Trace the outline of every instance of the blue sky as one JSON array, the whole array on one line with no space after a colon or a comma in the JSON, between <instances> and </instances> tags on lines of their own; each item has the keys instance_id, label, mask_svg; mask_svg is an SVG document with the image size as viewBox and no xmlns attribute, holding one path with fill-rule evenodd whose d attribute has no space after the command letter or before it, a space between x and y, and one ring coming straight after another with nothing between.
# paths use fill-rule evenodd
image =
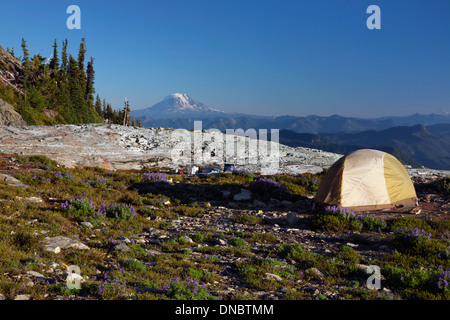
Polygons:
<instances>
[{"instance_id":1,"label":"blue sky","mask_svg":"<svg viewBox=\"0 0 450 320\"><path fill-rule=\"evenodd\" d=\"M133 110L149 107L171 93L182 92L203 103L230 112L271 115L336 115L368 117L422 113L450 112L450 1L446 0L338 0L226 0L92 1L76 0L4 1L0 6L0 46L14 48L17 55L21 55L20 45L22 37L26 39L31 53L40 53L47 58L51 53L54 38L60 43L67 38L70 52L76 56L82 36L87 39L87 58L94 56L96 76L95 86L101 97L112 103L114 108L122 108L124 97L129 99ZM70 30L66 28L67 6L77 4L81 9L81 30ZM373 3L381 8L381 30L370 30L366 27L367 7Z\"/></svg>"}]
</instances>

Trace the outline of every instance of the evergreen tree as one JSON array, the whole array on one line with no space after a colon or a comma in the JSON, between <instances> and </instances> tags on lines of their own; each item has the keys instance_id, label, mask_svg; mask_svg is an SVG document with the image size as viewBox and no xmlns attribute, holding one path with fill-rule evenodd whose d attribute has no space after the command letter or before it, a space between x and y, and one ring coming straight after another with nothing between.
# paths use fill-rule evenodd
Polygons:
<instances>
[{"instance_id":1,"label":"evergreen tree","mask_svg":"<svg viewBox=\"0 0 450 320\"><path fill-rule=\"evenodd\" d=\"M62 44L62 59L61 68L61 72L65 74L67 72L68 62L68 56L67 51L68 41L69 40L65 39Z\"/></svg>"},{"instance_id":2,"label":"evergreen tree","mask_svg":"<svg viewBox=\"0 0 450 320\"><path fill-rule=\"evenodd\" d=\"M26 100L28 82L31 74L31 63L29 55L29 53L26 42L24 38L22 38L22 42L21 47L22 47L23 55L22 61L24 69L24 76L22 82L24 90L25 95L24 95Z\"/></svg>"},{"instance_id":3,"label":"evergreen tree","mask_svg":"<svg viewBox=\"0 0 450 320\"><path fill-rule=\"evenodd\" d=\"M14 48L9 49L11 48L7 48L7 52L8 52L14 57L15 57Z\"/></svg>"},{"instance_id":4,"label":"evergreen tree","mask_svg":"<svg viewBox=\"0 0 450 320\"><path fill-rule=\"evenodd\" d=\"M109 103L107 103L106 112L106 118L109 122L110 123L116 123L116 117L112 108L111 104Z\"/></svg>"},{"instance_id":5,"label":"evergreen tree","mask_svg":"<svg viewBox=\"0 0 450 320\"><path fill-rule=\"evenodd\" d=\"M71 107L70 99L70 95L68 85L68 74L67 70L68 66L68 56L67 51L68 41L66 38L62 43L61 63L60 68L57 74L57 78L58 92L57 94L58 98L58 103L61 107L60 106L60 111L65 114L64 119L65 118L67 122L70 117L67 116Z\"/></svg>"},{"instance_id":6,"label":"evergreen tree","mask_svg":"<svg viewBox=\"0 0 450 320\"><path fill-rule=\"evenodd\" d=\"M84 92L82 84L80 80L80 72L78 66L79 65L72 55L70 55L68 65L68 88L69 90L70 102L69 119L74 123L83 123L85 101L84 100Z\"/></svg>"},{"instance_id":7,"label":"evergreen tree","mask_svg":"<svg viewBox=\"0 0 450 320\"><path fill-rule=\"evenodd\" d=\"M87 65L87 76L86 85L85 96L85 100L88 105L89 106L93 107L94 105L94 98L93 94L95 93L94 84L94 76L95 72L93 67L94 59L92 56L91 58Z\"/></svg>"},{"instance_id":8,"label":"evergreen tree","mask_svg":"<svg viewBox=\"0 0 450 320\"><path fill-rule=\"evenodd\" d=\"M86 50L86 42L85 38L82 38L82 43L81 41L79 50L78 59L78 66L80 70L84 70L85 66L84 65Z\"/></svg>"},{"instance_id":9,"label":"evergreen tree","mask_svg":"<svg viewBox=\"0 0 450 320\"><path fill-rule=\"evenodd\" d=\"M85 59L86 47L85 38L82 38L82 43L81 41L78 56L78 65L79 75L78 75L81 88L84 94L86 93L86 78L87 78L85 70L85 65L84 63Z\"/></svg>"},{"instance_id":10,"label":"evergreen tree","mask_svg":"<svg viewBox=\"0 0 450 320\"><path fill-rule=\"evenodd\" d=\"M102 103L99 95L97 93L95 104L95 109L99 116L103 118L102 107Z\"/></svg>"},{"instance_id":11,"label":"evergreen tree","mask_svg":"<svg viewBox=\"0 0 450 320\"><path fill-rule=\"evenodd\" d=\"M29 53L26 42L24 38L22 38L22 42L21 46L23 51L23 55L22 62L24 66L25 70L30 70L30 58Z\"/></svg>"},{"instance_id":12,"label":"evergreen tree","mask_svg":"<svg viewBox=\"0 0 450 320\"><path fill-rule=\"evenodd\" d=\"M57 41L55 38L53 46L53 55L51 60L50 61L49 66L52 72L52 77L56 77L57 76L57 72L59 68L59 60L57 46Z\"/></svg>"}]
</instances>

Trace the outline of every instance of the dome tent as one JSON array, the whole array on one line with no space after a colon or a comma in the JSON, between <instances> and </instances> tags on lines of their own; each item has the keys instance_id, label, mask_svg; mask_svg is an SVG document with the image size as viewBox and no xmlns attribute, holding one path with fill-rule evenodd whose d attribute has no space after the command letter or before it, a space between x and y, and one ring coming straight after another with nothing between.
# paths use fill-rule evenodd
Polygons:
<instances>
[{"instance_id":1,"label":"dome tent","mask_svg":"<svg viewBox=\"0 0 450 320\"><path fill-rule=\"evenodd\" d=\"M387 153L381 151L369 149L360 149L342 157L331 166L323 178L320 184L315 198L315 202L329 205L335 205L350 209L354 211L375 210L394 207L393 206L417 206L417 196L412 182L407 171L401 163L393 156Z\"/></svg>"}]
</instances>

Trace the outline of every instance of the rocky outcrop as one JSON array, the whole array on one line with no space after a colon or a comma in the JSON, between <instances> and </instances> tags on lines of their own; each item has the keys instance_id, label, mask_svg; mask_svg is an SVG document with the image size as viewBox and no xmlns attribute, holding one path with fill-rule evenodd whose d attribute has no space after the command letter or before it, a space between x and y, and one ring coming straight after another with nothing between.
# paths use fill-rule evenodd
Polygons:
<instances>
[{"instance_id":1,"label":"rocky outcrop","mask_svg":"<svg viewBox=\"0 0 450 320\"><path fill-rule=\"evenodd\" d=\"M5 71L12 73L21 73L23 68L21 63L18 59L14 57L2 47L0 45L0 69L2 69Z\"/></svg>"},{"instance_id":2,"label":"rocky outcrop","mask_svg":"<svg viewBox=\"0 0 450 320\"><path fill-rule=\"evenodd\" d=\"M13 107L4 101L0 99L0 125L13 126L21 126L26 125L25 121L19 113L15 111Z\"/></svg>"},{"instance_id":3,"label":"rocky outcrop","mask_svg":"<svg viewBox=\"0 0 450 320\"><path fill-rule=\"evenodd\" d=\"M20 127L0 127L0 153L28 155L44 155L68 167L81 166L97 166L112 170L123 170L142 169L154 167L181 168L190 165L183 162L186 158L193 161L195 156L202 153L209 156L211 161L204 166L219 166L225 162L225 152L220 150L224 143L227 135L204 132L201 137L201 143L193 144L193 131L183 131L189 150L180 150L179 136L175 137L175 130L160 128L139 128L114 125L91 124L87 125L26 126ZM269 148L278 147L279 157L269 153L266 164L271 165L275 161L279 161L278 172L294 174L309 172L318 172L334 163L341 155L305 148L292 148L273 142L269 142ZM235 159L237 163L242 162L243 166L252 171L261 171L260 162L252 163L249 159L248 152L240 155L234 150ZM248 138L242 138L246 149L252 141Z\"/></svg>"},{"instance_id":4,"label":"rocky outcrop","mask_svg":"<svg viewBox=\"0 0 450 320\"><path fill-rule=\"evenodd\" d=\"M23 89L20 83L20 79L23 75L23 67L20 61L5 50L0 46L0 86L6 86L21 94L23 93Z\"/></svg>"},{"instance_id":5,"label":"rocky outcrop","mask_svg":"<svg viewBox=\"0 0 450 320\"><path fill-rule=\"evenodd\" d=\"M185 138L191 146L187 151L179 149L179 141L175 137L175 130L163 128L140 128L115 125L91 124L86 125L26 126L0 126L0 153L27 155L44 155L69 168L77 166L96 166L111 170L138 170L157 167L161 168L176 169L189 167L190 163L197 165L194 161L195 156L202 153L209 156L211 161L199 166L208 167L221 167L225 162L225 152L219 150L226 140L226 135L203 132L200 143L193 143L194 132L184 130ZM321 172L324 168L328 168L343 155L318 150L300 147L294 148L273 142L269 142L270 148L277 146L279 157L269 153L268 159L269 165L278 160L278 165L274 173L296 174ZM248 153L238 154L236 149L234 155L237 169L245 168L254 172L263 172L264 167L260 162L252 163L249 158ZM450 171L424 169L408 169L410 175L424 178L450 175ZM248 138L242 138L246 151L252 140ZM183 151L188 154L189 163L183 163ZM216 143L217 139L223 143Z\"/></svg>"}]
</instances>

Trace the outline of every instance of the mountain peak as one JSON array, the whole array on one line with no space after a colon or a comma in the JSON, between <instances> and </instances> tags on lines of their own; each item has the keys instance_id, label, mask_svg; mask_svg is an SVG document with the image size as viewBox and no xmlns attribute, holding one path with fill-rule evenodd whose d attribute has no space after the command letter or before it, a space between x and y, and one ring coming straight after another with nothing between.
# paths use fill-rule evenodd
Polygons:
<instances>
[{"instance_id":1,"label":"mountain peak","mask_svg":"<svg viewBox=\"0 0 450 320\"><path fill-rule=\"evenodd\" d=\"M173 93L151 107L146 109L138 110L134 111L133 113L135 117L140 117L145 116L153 118L203 118L213 116L226 115L227 113L223 111L210 107L193 99L186 94L182 93Z\"/></svg>"},{"instance_id":2,"label":"mountain peak","mask_svg":"<svg viewBox=\"0 0 450 320\"><path fill-rule=\"evenodd\" d=\"M183 100L187 100L191 99L187 94L179 93L173 93L175 94L168 95L164 100L176 99Z\"/></svg>"}]
</instances>

